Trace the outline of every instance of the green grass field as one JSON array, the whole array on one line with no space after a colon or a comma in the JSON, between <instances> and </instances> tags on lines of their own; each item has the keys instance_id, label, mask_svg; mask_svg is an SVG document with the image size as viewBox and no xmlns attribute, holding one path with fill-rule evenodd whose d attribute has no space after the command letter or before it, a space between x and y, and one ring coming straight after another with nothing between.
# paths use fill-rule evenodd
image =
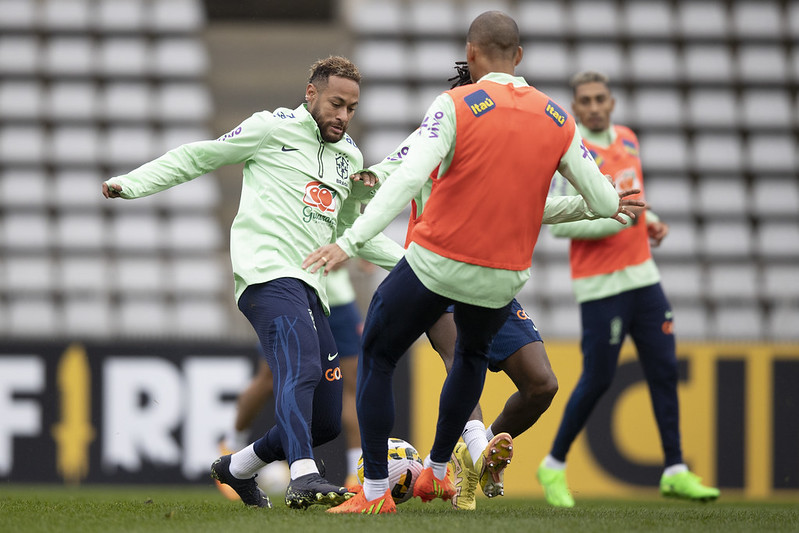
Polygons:
<instances>
[{"instance_id":1,"label":"green grass field","mask_svg":"<svg viewBox=\"0 0 799 533\"><path fill-rule=\"evenodd\" d=\"M98 486L71 488L6 484L0 487L0 531L7 532L171 532L245 532L348 533L368 531L412 533L421 532L479 532L483 533L520 532L691 532L799 532L799 502L765 503L721 500L710 505L666 500L630 500L580 501L575 509L567 510L549 508L542 500L501 498L478 501L478 510L472 513L454 511L442 501L424 504L416 500L400 505L397 515L374 516L327 515L322 507L313 507L304 512L287 509L276 495L274 509L249 509L238 503L224 500L212 486L154 486L140 487Z\"/></svg>"}]
</instances>

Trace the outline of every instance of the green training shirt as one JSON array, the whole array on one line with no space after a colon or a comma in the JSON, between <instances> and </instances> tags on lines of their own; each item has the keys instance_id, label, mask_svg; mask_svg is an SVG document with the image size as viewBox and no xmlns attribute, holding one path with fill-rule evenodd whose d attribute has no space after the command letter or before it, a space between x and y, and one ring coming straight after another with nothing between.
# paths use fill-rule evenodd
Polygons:
<instances>
[{"instance_id":1,"label":"green training shirt","mask_svg":"<svg viewBox=\"0 0 799 533\"><path fill-rule=\"evenodd\" d=\"M279 108L272 112L258 112L218 139L185 144L127 174L109 179L107 183L122 186L121 196L128 199L144 197L198 177L225 165L244 163L242 190L238 212L232 224L230 236L231 257L237 301L247 286L285 277L301 279L319 294L325 310L328 306L321 269L314 275L301 268L302 260L317 248L333 241L360 216L361 207L376 191L348 177L363 165L362 154L348 134L336 143L325 142L314 119L303 104L295 109ZM403 254L402 246L380 233L358 252L360 256L386 269L391 269Z\"/></svg>"}]
</instances>

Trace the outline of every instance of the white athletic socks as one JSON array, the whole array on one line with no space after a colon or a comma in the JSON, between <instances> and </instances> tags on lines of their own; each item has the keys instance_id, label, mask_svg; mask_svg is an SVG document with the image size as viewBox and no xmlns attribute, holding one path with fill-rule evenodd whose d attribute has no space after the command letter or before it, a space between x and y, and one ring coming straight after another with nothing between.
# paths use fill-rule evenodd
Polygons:
<instances>
[{"instance_id":1,"label":"white athletic socks","mask_svg":"<svg viewBox=\"0 0 799 533\"><path fill-rule=\"evenodd\" d=\"M677 464L671 465L665 468L664 473L665 476L669 476L677 474L688 471L688 466L683 463L679 463Z\"/></svg>"},{"instance_id":2,"label":"white athletic socks","mask_svg":"<svg viewBox=\"0 0 799 533\"><path fill-rule=\"evenodd\" d=\"M239 479L250 479L256 472L267 464L256 455L254 451L254 445L250 444L241 450L231 455L230 471L233 476Z\"/></svg>"},{"instance_id":3,"label":"white athletic socks","mask_svg":"<svg viewBox=\"0 0 799 533\"><path fill-rule=\"evenodd\" d=\"M376 499L382 497L389 488L389 482L388 478L373 480L366 478L364 481L363 486L364 496L367 501L371 501Z\"/></svg>"},{"instance_id":4,"label":"white athletic socks","mask_svg":"<svg viewBox=\"0 0 799 533\"><path fill-rule=\"evenodd\" d=\"M447 471L447 462L440 463L432 461L429 454L424 460L424 465L427 469L427 467L432 468L434 474L437 479L442 480L446 479Z\"/></svg>"},{"instance_id":5,"label":"white athletic socks","mask_svg":"<svg viewBox=\"0 0 799 533\"><path fill-rule=\"evenodd\" d=\"M294 480L302 476L313 473L319 473L319 471L315 461L309 458L299 459L290 464L290 476L292 480Z\"/></svg>"},{"instance_id":6,"label":"white athletic socks","mask_svg":"<svg viewBox=\"0 0 799 533\"><path fill-rule=\"evenodd\" d=\"M557 470L564 470L566 466L566 461L560 461L548 454L545 458L543 462L544 467Z\"/></svg>"},{"instance_id":7,"label":"white athletic socks","mask_svg":"<svg viewBox=\"0 0 799 533\"><path fill-rule=\"evenodd\" d=\"M472 459L475 463L486 448L489 441L486 435L487 431L482 421L478 420L471 420L466 423L462 436ZM439 479L443 479L441 476Z\"/></svg>"}]
</instances>

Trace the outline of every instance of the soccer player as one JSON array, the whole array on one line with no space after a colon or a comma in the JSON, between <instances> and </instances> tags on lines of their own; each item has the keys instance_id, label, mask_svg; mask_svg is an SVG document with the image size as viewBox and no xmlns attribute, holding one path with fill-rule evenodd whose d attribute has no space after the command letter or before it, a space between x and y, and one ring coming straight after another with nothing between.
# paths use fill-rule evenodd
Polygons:
<instances>
[{"instance_id":1,"label":"soccer player","mask_svg":"<svg viewBox=\"0 0 799 533\"><path fill-rule=\"evenodd\" d=\"M584 426L594 407L612 382L622 344L628 334L632 337L647 381L665 457L665 469L659 483L662 495L705 501L714 500L720 495L718 489L702 485L699 478L689 471L682 459L677 388L678 376L672 310L661 288L659 273L651 255L650 244L657 246L668 233L668 227L651 212L641 212L633 224L625 226L609 224L603 220L570 222L549 228L556 237L571 238L570 260L574 291L581 310L582 332L583 372L569 400L550 453L541 462L537 475L549 504L559 507L574 507L574 500L568 488L565 474L566 456L572 443ZM617 188L635 187L644 190L638 140L632 130L610 122L615 102L610 91L608 78L599 72L583 72L574 76L571 83L573 90L572 109L579 122L579 128L601 171L612 176ZM552 188L553 195L577 193L563 177L555 177Z\"/></svg>"},{"instance_id":2,"label":"soccer player","mask_svg":"<svg viewBox=\"0 0 799 533\"><path fill-rule=\"evenodd\" d=\"M359 431L355 406L355 387L357 372L357 357L359 350L361 333L363 325L361 315L356 304L356 295L347 269L341 268L330 273L325 279L325 287L330 307L329 323L338 350L343 384L342 403L342 424L347 444L346 456L347 474L345 486L350 487L358 484L357 475L357 462L361 455ZM259 354L264 356L259 362L258 370L248 385L240 394L237 400L236 418L233 425L220 442L220 450L223 455L231 454L248 446L253 423L264 404L273 393L273 376L266 361L265 355L259 345ZM216 485L224 495L232 500L238 500L240 496L227 485L220 483L217 479Z\"/></svg>"},{"instance_id":3,"label":"soccer player","mask_svg":"<svg viewBox=\"0 0 799 533\"><path fill-rule=\"evenodd\" d=\"M245 163L239 209L231 228L231 255L238 306L254 327L275 378L276 425L254 443L233 454L220 457L212 466L212 476L233 488L247 506L269 507L270 503L255 482L254 473L268 463L287 459L292 477L286 492L287 506L304 509L312 504L336 505L352 495L346 488L331 484L320 475L311 449L338 436L341 424L342 389L338 353L327 319L328 303L321 272L312 273L300 266L305 257L320 246L331 242L360 215L361 206L375 191L349 179L349 175L363 166L361 152L345 132L359 102L360 72L347 58L333 56L314 63L305 91L306 102L294 109L284 108L259 112L219 139L185 144L125 175L108 179L102 187L105 197L139 198L192 179L227 164ZM402 247L381 234L360 249L360 255L379 266L391 269L403 252Z\"/></svg>"},{"instance_id":4,"label":"soccer player","mask_svg":"<svg viewBox=\"0 0 799 533\"><path fill-rule=\"evenodd\" d=\"M318 248L302 264L312 272L327 271L356 252L375 232L385 227L421 189L435 168L440 167L422 217L414 227L411 244L400 261L376 291L366 317L359 369L357 404L365 471L364 488L357 496L329 512L390 512L394 509L387 478L387 442L394 420L392 376L398 360L414 341L440 318L449 305L453 305L457 336L454 361L442 389L436 435L425 469L415 483L414 494L427 501L437 497L450 500L455 489L447 474L447 462L482 391L491 341L510 313L512 299L529 277L532 252L540 226L551 176L559 168L582 193L592 211L603 218L615 216L620 199L584 147L572 119L561 108L513 73L522 56L517 23L503 13L492 11L481 14L472 23L467 36L466 57L475 84L446 91L431 104L403 163L369 203L362 217L333 244Z\"/></svg>"}]
</instances>

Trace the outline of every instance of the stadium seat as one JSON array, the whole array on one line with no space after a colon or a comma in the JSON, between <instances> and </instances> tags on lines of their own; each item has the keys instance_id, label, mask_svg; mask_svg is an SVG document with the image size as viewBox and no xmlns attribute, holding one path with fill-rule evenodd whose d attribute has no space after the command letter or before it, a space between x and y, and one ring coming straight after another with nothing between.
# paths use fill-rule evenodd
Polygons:
<instances>
[{"instance_id":1,"label":"stadium seat","mask_svg":"<svg viewBox=\"0 0 799 533\"><path fill-rule=\"evenodd\" d=\"M576 44L574 49L575 59L575 68L577 71L592 70L597 70L603 72L616 82L620 82L626 79L627 73L627 61L620 46L616 43L612 41L604 41L600 43L590 42L584 42Z\"/></svg>"},{"instance_id":2,"label":"stadium seat","mask_svg":"<svg viewBox=\"0 0 799 533\"><path fill-rule=\"evenodd\" d=\"M79 338L107 338L109 331L113 331L117 325L117 320L113 313L113 308L108 298L104 296L79 296L66 298L63 303L63 334Z\"/></svg>"},{"instance_id":3,"label":"stadium seat","mask_svg":"<svg viewBox=\"0 0 799 533\"><path fill-rule=\"evenodd\" d=\"M109 267L105 254L101 252L90 253L81 252L76 254L65 254L56 262L56 282L59 290L65 294L99 295L107 294L118 284L126 281L114 276ZM115 280L111 284L109 280Z\"/></svg>"},{"instance_id":4,"label":"stadium seat","mask_svg":"<svg viewBox=\"0 0 799 533\"><path fill-rule=\"evenodd\" d=\"M163 293L171 288L166 275L167 270L164 260L158 256L142 256L138 255L132 256L123 255L115 259L112 269L112 279L116 280L114 287L121 294L130 296L151 294L158 295Z\"/></svg>"},{"instance_id":5,"label":"stadium seat","mask_svg":"<svg viewBox=\"0 0 799 533\"><path fill-rule=\"evenodd\" d=\"M573 55L567 43L562 41L541 42L536 40L528 43L523 43L524 54L521 62L517 70L534 86L539 87L542 82L557 82L562 83L563 80L568 80L575 72L572 62Z\"/></svg>"},{"instance_id":6,"label":"stadium seat","mask_svg":"<svg viewBox=\"0 0 799 533\"><path fill-rule=\"evenodd\" d=\"M232 286L233 278L228 266L224 266L216 256L211 255L204 257L176 257L168 263L164 277L165 283L175 294L207 297L217 295L227 295Z\"/></svg>"},{"instance_id":7,"label":"stadium seat","mask_svg":"<svg viewBox=\"0 0 799 533\"><path fill-rule=\"evenodd\" d=\"M79 167L75 168L61 168L55 171L51 181L52 193L51 200L54 205L63 210L90 211L98 208L104 200L101 193L102 181L111 176L101 176L96 167Z\"/></svg>"},{"instance_id":8,"label":"stadium seat","mask_svg":"<svg viewBox=\"0 0 799 533\"><path fill-rule=\"evenodd\" d=\"M624 2L623 7L622 23L625 33L634 38L642 38L659 37L668 38L676 34L675 17L670 4L659 2Z\"/></svg>"},{"instance_id":9,"label":"stadium seat","mask_svg":"<svg viewBox=\"0 0 799 533\"><path fill-rule=\"evenodd\" d=\"M350 28L362 35L374 34L381 35L395 35L399 34L407 29L406 10L404 5L392 0L344 0L341 12L347 17L347 23Z\"/></svg>"},{"instance_id":10,"label":"stadium seat","mask_svg":"<svg viewBox=\"0 0 799 533\"><path fill-rule=\"evenodd\" d=\"M764 221L759 224L756 231L755 242L756 249L761 259L767 261L772 258L799 258L799 226L794 219L786 222L780 221Z\"/></svg>"},{"instance_id":11,"label":"stadium seat","mask_svg":"<svg viewBox=\"0 0 799 533\"><path fill-rule=\"evenodd\" d=\"M102 94L100 111L103 119L113 122L122 121L148 121L154 113L153 96L150 86L142 81L123 81L121 82L113 82L106 85Z\"/></svg>"},{"instance_id":12,"label":"stadium seat","mask_svg":"<svg viewBox=\"0 0 799 533\"><path fill-rule=\"evenodd\" d=\"M768 218L786 216L795 217L799 211L799 186L794 176L782 176L784 177L766 178L756 177L753 186L753 211L759 218Z\"/></svg>"},{"instance_id":13,"label":"stadium seat","mask_svg":"<svg viewBox=\"0 0 799 533\"><path fill-rule=\"evenodd\" d=\"M774 89L747 89L742 92L740 115L744 126L750 130L779 128L788 131L795 122L793 109L787 91L782 87Z\"/></svg>"},{"instance_id":14,"label":"stadium seat","mask_svg":"<svg viewBox=\"0 0 799 533\"><path fill-rule=\"evenodd\" d=\"M205 12L202 0L169 0L150 3L149 18L146 26L158 33L188 33L200 31L205 25Z\"/></svg>"},{"instance_id":15,"label":"stadium seat","mask_svg":"<svg viewBox=\"0 0 799 533\"><path fill-rule=\"evenodd\" d=\"M162 38L157 41L153 48L152 61L154 74L166 78L198 78L205 75L209 66L209 60L205 49L201 41L193 38Z\"/></svg>"},{"instance_id":16,"label":"stadium seat","mask_svg":"<svg viewBox=\"0 0 799 533\"><path fill-rule=\"evenodd\" d=\"M209 140L216 137L216 135L212 135L205 126L168 126L161 129L160 133L154 140L155 144L154 149L157 157L170 150L178 147L183 144L203 140Z\"/></svg>"},{"instance_id":17,"label":"stadium seat","mask_svg":"<svg viewBox=\"0 0 799 533\"><path fill-rule=\"evenodd\" d=\"M671 303L674 317L675 334L678 340L704 340L708 339L710 332L709 322L705 308L698 301L681 303L679 300ZM666 289L667 298L669 294L668 289Z\"/></svg>"},{"instance_id":18,"label":"stadium seat","mask_svg":"<svg viewBox=\"0 0 799 533\"><path fill-rule=\"evenodd\" d=\"M517 2L517 21L523 37L527 34L535 36L555 37L559 39L565 34L571 31L571 24L567 16L568 10L564 3L557 0L542 0L534 2Z\"/></svg>"},{"instance_id":19,"label":"stadium seat","mask_svg":"<svg viewBox=\"0 0 799 533\"><path fill-rule=\"evenodd\" d=\"M723 306L716 309L711 318L710 329L712 337L717 339L752 340L759 340L763 335L764 325L760 308L755 303L745 303L732 306Z\"/></svg>"},{"instance_id":20,"label":"stadium seat","mask_svg":"<svg viewBox=\"0 0 799 533\"><path fill-rule=\"evenodd\" d=\"M680 32L686 39L715 37L716 38L724 38L729 32L729 22L724 4L711 0L690 1L684 0L677 3L677 16Z\"/></svg>"},{"instance_id":21,"label":"stadium seat","mask_svg":"<svg viewBox=\"0 0 799 533\"><path fill-rule=\"evenodd\" d=\"M742 145L740 137L736 134L703 133L695 135L693 146L693 166L700 172L739 172L743 166Z\"/></svg>"},{"instance_id":22,"label":"stadium seat","mask_svg":"<svg viewBox=\"0 0 799 533\"><path fill-rule=\"evenodd\" d=\"M750 208L750 199L744 179L738 176L732 175L728 177L708 178L700 178L697 185L698 207L703 215L711 217L715 216L727 219L747 216Z\"/></svg>"},{"instance_id":23,"label":"stadium seat","mask_svg":"<svg viewBox=\"0 0 799 533\"><path fill-rule=\"evenodd\" d=\"M95 21L96 19L96 28L104 33L111 34L122 32L131 32L144 31L147 26L146 21L146 0L100 0L96 8Z\"/></svg>"},{"instance_id":24,"label":"stadium seat","mask_svg":"<svg viewBox=\"0 0 799 533\"><path fill-rule=\"evenodd\" d=\"M758 275L754 266L749 263L732 264L722 263L712 263L707 267L704 285L708 296L716 302L734 302L751 301L758 297L759 293Z\"/></svg>"},{"instance_id":25,"label":"stadium seat","mask_svg":"<svg viewBox=\"0 0 799 533\"><path fill-rule=\"evenodd\" d=\"M694 214L696 194L693 184L689 178L683 175L675 175L645 174L645 194L647 202L656 214L664 218L664 222L670 223L670 217L679 219L686 218Z\"/></svg>"},{"instance_id":26,"label":"stadium seat","mask_svg":"<svg viewBox=\"0 0 799 533\"><path fill-rule=\"evenodd\" d=\"M24 208L45 209L49 206L50 183L44 170L29 167L20 169L10 168L0 171L0 205L6 209Z\"/></svg>"},{"instance_id":27,"label":"stadium seat","mask_svg":"<svg viewBox=\"0 0 799 533\"><path fill-rule=\"evenodd\" d=\"M91 81L55 81L51 84L46 100L45 113L49 119L57 122L64 121L88 121L93 120L97 117L100 99L95 83Z\"/></svg>"},{"instance_id":28,"label":"stadium seat","mask_svg":"<svg viewBox=\"0 0 799 533\"><path fill-rule=\"evenodd\" d=\"M734 72L732 58L729 48L723 45L698 43L686 45L683 52L685 75L687 80L692 83L719 82L729 83L733 76Z\"/></svg>"},{"instance_id":29,"label":"stadium seat","mask_svg":"<svg viewBox=\"0 0 799 533\"><path fill-rule=\"evenodd\" d=\"M791 136L775 134L754 134L749 136L746 153L748 165L751 171L755 173L774 172L784 174L793 174L797 171L796 142Z\"/></svg>"},{"instance_id":30,"label":"stadium seat","mask_svg":"<svg viewBox=\"0 0 799 533\"><path fill-rule=\"evenodd\" d=\"M152 213L146 212L132 212L115 215L109 227L112 246L119 250L158 251L164 242L164 230L158 217Z\"/></svg>"},{"instance_id":31,"label":"stadium seat","mask_svg":"<svg viewBox=\"0 0 799 533\"><path fill-rule=\"evenodd\" d=\"M103 140L102 153L102 162L108 165L119 166L126 166L131 170L161 154L157 149L155 136L152 128L145 126L116 126L109 129Z\"/></svg>"},{"instance_id":32,"label":"stadium seat","mask_svg":"<svg viewBox=\"0 0 799 533\"><path fill-rule=\"evenodd\" d=\"M455 61L461 61L465 60L464 46L453 41L422 41L412 44L408 49L410 65L414 65L412 75L424 80L441 82L442 90L448 88L446 79L454 74L453 67Z\"/></svg>"},{"instance_id":33,"label":"stadium seat","mask_svg":"<svg viewBox=\"0 0 799 533\"><path fill-rule=\"evenodd\" d=\"M779 84L785 83L790 77L788 62L782 46L776 45L749 44L738 47L738 69L741 80L745 82L751 80L759 83L768 82Z\"/></svg>"},{"instance_id":34,"label":"stadium seat","mask_svg":"<svg viewBox=\"0 0 799 533\"><path fill-rule=\"evenodd\" d=\"M711 221L706 222L701 230L699 238L700 248L709 258L733 258L742 260L750 258L753 250L751 225L748 220L739 218L735 220Z\"/></svg>"},{"instance_id":35,"label":"stadium seat","mask_svg":"<svg viewBox=\"0 0 799 533\"><path fill-rule=\"evenodd\" d=\"M799 306L794 302L776 306L769 312L765 329L767 338L773 341L799 341L799 330L796 326L799 322Z\"/></svg>"},{"instance_id":36,"label":"stadium seat","mask_svg":"<svg viewBox=\"0 0 799 533\"><path fill-rule=\"evenodd\" d=\"M536 296L549 298L555 300L573 301L574 297L574 292L572 286L571 271L568 259L564 259L558 260L547 260L545 267L543 263L538 266L536 274L537 288L537 292Z\"/></svg>"},{"instance_id":37,"label":"stadium seat","mask_svg":"<svg viewBox=\"0 0 799 533\"><path fill-rule=\"evenodd\" d=\"M150 48L147 41L142 37L136 36L124 37L110 36L102 40L99 52L98 69L106 78L127 77L142 77L150 74L152 58Z\"/></svg>"},{"instance_id":38,"label":"stadium seat","mask_svg":"<svg viewBox=\"0 0 799 533\"><path fill-rule=\"evenodd\" d=\"M173 187L159 193L161 206L173 212L193 211L204 213L210 217L214 217L213 210L222 203L221 194L218 180L213 174L201 176L189 182L184 183L177 187Z\"/></svg>"},{"instance_id":39,"label":"stadium seat","mask_svg":"<svg viewBox=\"0 0 799 533\"><path fill-rule=\"evenodd\" d=\"M173 334L180 336L206 338L216 338L224 336L228 330L227 317L216 299L200 298L179 298L175 304L174 327Z\"/></svg>"},{"instance_id":40,"label":"stadium seat","mask_svg":"<svg viewBox=\"0 0 799 533\"><path fill-rule=\"evenodd\" d=\"M412 95L409 89L403 86L391 84L393 85L379 85L373 87L361 97L358 108L358 119L368 124L396 125L403 128L407 123L416 119L420 122L423 115L417 115L412 109ZM442 89L446 88L442 83ZM391 101L391 105L385 104Z\"/></svg>"},{"instance_id":41,"label":"stadium seat","mask_svg":"<svg viewBox=\"0 0 799 533\"><path fill-rule=\"evenodd\" d=\"M95 74L97 59L97 46L89 35L68 35L70 36L50 37L46 42L43 59L43 68L45 73L56 78L62 76L66 77L89 76Z\"/></svg>"},{"instance_id":42,"label":"stadium seat","mask_svg":"<svg viewBox=\"0 0 799 533\"><path fill-rule=\"evenodd\" d=\"M32 35L0 35L0 71L5 75L31 75L36 73L40 66L40 46L38 40ZM0 17L1 20L6 17Z\"/></svg>"},{"instance_id":43,"label":"stadium seat","mask_svg":"<svg viewBox=\"0 0 799 533\"><path fill-rule=\"evenodd\" d=\"M379 40L364 40L355 50L353 59L365 77L375 79L396 80L405 79L408 75L411 64L403 42L396 40L385 41ZM441 73L446 74L450 73L451 66Z\"/></svg>"},{"instance_id":44,"label":"stadium seat","mask_svg":"<svg viewBox=\"0 0 799 533\"><path fill-rule=\"evenodd\" d=\"M161 86L156 95L156 100L152 110L154 115L158 120L168 122L181 122L204 123L211 118L213 107L211 96L207 87L203 84L191 83L166 83Z\"/></svg>"},{"instance_id":45,"label":"stadium seat","mask_svg":"<svg viewBox=\"0 0 799 533\"><path fill-rule=\"evenodd\" d=\"M799 301L799 271L794 265L776 264L766 263L763 268L761 290L763 296L775 301L789 302L794 301Z\"/></svg>"},{"instance_id":46,"label":"stadium seat","mask_svg":"<svg viewBox=\"0 0 799 533\"><path fill-rule=\"evenodd\" d=\"M162 297L123 296L120 300L118 307L118 323L114 334L125 337L158 337L166 335L174 335L174 311Z\"/></svg>"},{"instance_id":47,"label":"stadium seat","mask_svg":"<svg viewBox=\"0 0 799 533\"><path fill-rule=\"evenodd\" d=\"M714 128L733 128L738 125L741 115L739 106L731 89L703 89L699 88L690 91L687 96L687 112L688 122L693 128L701 129L709 127Z\"/></svg>"},{"instance_id":48,"label":"stadium seat","mask_svg":"<svg viewBox=\"0 0 799 533\"><path fill-rule=\"evenodd\" d=\"M26 80L12 81L8 81L0 82L0 116L5 120L18 120L35 121L42 118L44 103L42 85L37 81L30 81Z\"/></svg>"},{"instance_id":49,"label":"stadium seat","mask_svg":"<svg viewBox=\"0 0 799 533\"><path fill-rule=\"evenodd\" d=\"M670 230L669 234L655 251L656 257L687 259L695 259L698 252L697 237L695 227L693 222L674 220L669 223Z\"/></svg>"},{"instance_id":50,"label":"stadium seat","mask_svg":"<svg viewBox=\"0 0 799 533\"><path fill-rule=\"evenodd\" d=\"M106 244L106 236L104 219L99 212L70 212L59 215L55 221L56 236L55 243L62 251L98 251L103 249Z\"/></svg>"},{"instance_id":51,"label":"stadium seat","mask_svg":"<svg viewBox=\"0 0 799 533\"><path fill-rule=\"evenodd\" d=\"M657 44L639 44L630 48L629 52L630 78L632 82L660 82L666 84L681 80L683 75L680 57L675 48L669 43L659 43Z\"/></svg>"},{"instance_id":52,"label":"stadium seat","mask_svg":"<svg viewBox=\"0 0 799 533\"><path fill-rule=\"evenodd\" d=\"M701 267L696 262L686 263L675 263L667 261L658 262L657 249L653 249L653 253L661 276L661 283L664 291L668 299L673 303L677 301L692 302L696 302L703 292L703 277Z\"/></svg>"},{"instance_id":53,"label":"stadium seat","mask_svg":"<svg viewBox=\"0 0 799 533\"><path fill-rule=\"evenodd\" d=\"M38 19L41 25L46 31L53 32L65 31L88 32L92 25L92 6L88 0L45 0L40 3L40 7Z\"/></svg>"},{"instance_id":54,"label":"stadium seat","mask_svg":"<svg viewBox=\"0 0 799 533\"><path fill-rule=\"evenodd\" d=\"M634 92L632 117L640 127L681 127L685 119L684 114L685 107L681 95L677 90L669 88L645 89L641 88Z\"/></svg>"},{"instance_id":55,"label":"stadium seat","mask_svg":"<svg viewBox=\"0 0 799 533\"><path fill-rule=\"evenodd\" d=\"M48 153L49 160L58 165L78 165L85 166L97 164L103 149L101 145L102 136L100 131L92 125L82 126L75 126L66 125L56 127L52 132L50 149Z\"/></svg>"},{"instance_id":56,"label":"stadium seat","mask_svg":"<svg viewBox=\"0 0 799 533\"><path fill-rule=\"evenodd\" d=\"M453 0L431 0L423 2L411 2L407 10L407 19L406 29L411 33L423 35L431 34L453 36L463 33L458 14L458 5Z\"/></svg>"},{"instance_id":57,"label":"stadium seat","mask_svg":"<svg viewBox=\"0 0 799 533\"><path fill-rule=\"evenodd\" d=\"M683 172L687 169L688 159L688 148L686 139L683 135L675 133L641 133L639 137L641 158L644 169L649 172Z\"/></svg>"},{"instance_id":58,"label":"stadium seat","mask_svg":"<svg viewBox=\"0 0 799 533\"><path fill-rule=\"evenodd\" d=\"M569 12L572 30L580 36L593 36L612 37L619 34L621 18L616 8L616 3L609 0L575 0L572 4Z\"/></svg>"},{"instance_id":59,"label":"stadium seat","mask_svg":"<svg viewBox=\"0 0 799 533\"><path fill-rule=\"evenodd\" d=\"M13 255L6 258L3 273L4 293L14 295L49 295L52 290L56 289L54 269L49 256L45 254L38 254L34 255Z\"/></svg>"},{"instance_id":60,"label":"stadium seat","mask_svg":"<svg viewBox=\"0 0 799 533\"><path fill-rule=\"evenodd\" d=\"M15 126L5 124L0 127L0 159L5 165L24 164L38 165L45 161L48 149L44 130L38 124Z\"/></svg>"},{"instance_id":61,"label":"stadium seat","mask_svg":"<svg viewBox=\"0 0 799 533\"><path fill-rule=\"evenodd\" d=\"M165 233L165 244L172 250L183 252L192 251L202 251L211 252L219 249L223 242L220 228L215 217L211 215L202 215L190 214L182 215L174 214L166 221L166 226L160 230Z\"/></svg>"},{"instance_id":62,"label":"stadium seat","mask_svg":"<svg viewBox=\"0 0 799 533\"><path fill-rule=\"evenodd\" d=\"M33 31L36 27L38 15L38 4L29 0L0 0L0 11L3 15L0 19L0 32L10 31Z\"/></svg>"},{"instance_id":63,"label":"stadium seat","mask_svg":"<svg viewBox=\"0 0 799 533\"><path fill-rule=\"evenodd\" d=\"M47 296L37 296L33 297L25 295L11 298L8 303L7 318L8 322L6 330L11 337L34 338L38 340L44 339L61 334L60 313L55 303Z\"/></svg>"},{"instance_id":64,"label":"stadium seat","mask_svg":"<svg viewBox=\"0 0 799 533\"><path fill-rule=\"evenodd\" d=\"M2 234L2 242L5 250L11 252L44 252L49 248L52 242L53 232L51 228L51 224L46 212L5 212L0 230Z\"/></svg>"},{"instance_id":65,"label":"stadium seat","mask_svg":"<svg viewBox=\"0 0 799 533\"><path fill-rule=\"evenodd\" d=\"M731 3L733 27L735 34L741 38L757 38L780 39L783 35L783 15L777 1L770 0L744 1L739 1Z\"/></svg>"}]
</instances>

